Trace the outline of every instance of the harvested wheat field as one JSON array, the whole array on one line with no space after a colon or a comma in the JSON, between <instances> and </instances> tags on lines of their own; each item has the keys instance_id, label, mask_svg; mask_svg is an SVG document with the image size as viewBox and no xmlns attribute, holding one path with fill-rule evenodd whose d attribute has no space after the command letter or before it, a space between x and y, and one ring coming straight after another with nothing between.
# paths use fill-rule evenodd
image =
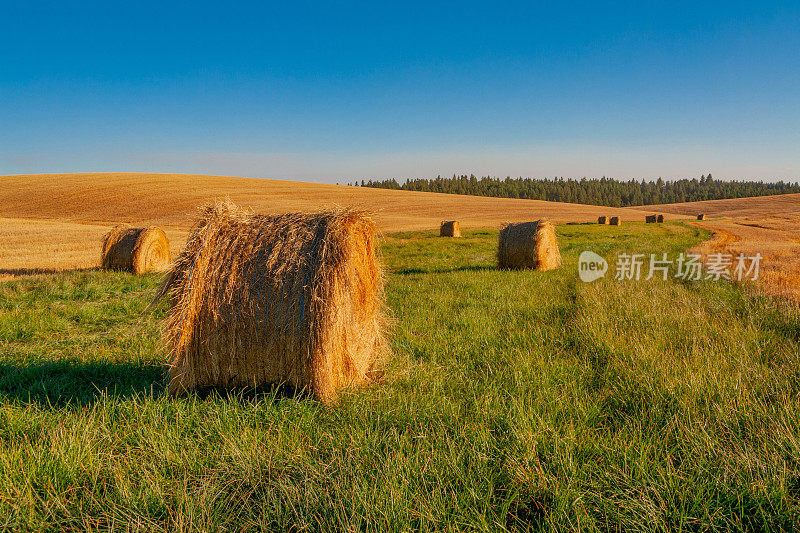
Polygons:
<instances>
[{"instance_id":1,"label":"harvested wheat field","mask_svg":"<svg viewBox=\"0 0 800 533\"><path fill-rule=\"evenodd\" d=\"M375 221L383 232L431 229L447 217L468 221L467 228L494 227L505 222L528 219L532 211L557 223L597 221L607 208L601 206L425 193L298 182L229 177L167 174L104 173L0 176L0 215L4 223L0 231L0 279L53 271L95 268L99 266L97 244L104 234L119 223L162 227L173 245L173 253L180 253L192 221L197 215L196 206L227 197L240 204L264 213L318 210L338 205L365 208L376 212ZM761 284L771 292L794 294L800 262L796 236L800 231L800 194L662 205L658 209L678 220L695 220L699 211L715 221L704 223L704 227L727 232L741 243L728 248L735 251L745 246L762 249L766 273ZM640 221L652 212L645 207L621 209L627 216Z\"/></svg>"},{"instance_id":2,"label":"harvested wheat field","mask_svg":"<svg viewBox=\"0 0 800 533\"><path fill-rule=\"evenodd\" d=\"M717 220L703 223L703 227L713 232L713 238L692 249L693 252L702 254L706 260L710 254L722 253L737 256L741 253L750 258L759 253L762 257L757 285L768 293L800 300L800 215L787 215L782 216L755 218L746 218L739 220Z\"/></svg>"},{"instance_id":3,"label":"harvested wheat field","mask_svg":"<svg viewBox=\"0 0 800 533\"><path fill-rule=\"evenodd\" d=\"M101 267L100 253L98 249L103 238L113 226L102 224L73 222L61 220L43 219L0 218L0 280L7 279L22 275L34 275L51 273L68 270L83 270ZM187 232L183 229L165 228L165 233L172 243L181 243L185 240Z\"/></svg>"},{"instance_id":4,"label":"harvested wheat field","mask_svg":"<svg viewBox=\"0 0 800 533\"><path fill-rule=\"evenodd\" d=\"M173 253L179 253L188 231L197 214L197 206L228 198L240 205L268 214L329 209L337 206L361 208L374 212L377 225L383 232L421 230L437 227L443 219L468 221L461 228L495 227L510 221L530 219L532 213L558 223L595 221L606 207L539 201L415 192L251 178L176 174L97 173L0 176L0 217L14 220L0 231L0 273L25 272L38 269L55 270L98 267L97 241L119 223L162 227L173 244ZM40 232L46 226L49 230L46 239ZM637 209L626 210L643 217Z\"/></svg>"},{"instance_id":5,"label":"harvested wheat field","mask_svg":"<svg viewBox=\"0 0 800 533\"><path fill-rule=\"evenodd\" d=\"M383 337L383 278L376 250L376 227L367 213L347 209L318 213L296 213L268 216L251 214L226 201L205 207L182 253L167 276L155 301L167 294L170 301L167 335L170 355L170 394L177 395L210 387L237 388L286 383L309 392L322 401L333 402L341 388L367 381L385 352L386 343Z\"/></svg>"},{"instance_id":6,"label":"harvested wheat field","mask_svg":"<svg viewBox=\"0 0 800 533\"><path fill-rule=\"evenodd\" d=\"M700 212L714 220L704 222L701 227L711 230L714 234L712 239L701 244L692 250L707 257L710 253L719 253L753 256L759 252L763 257L757 286L768 293L800 300L800 193L763 197L707 201L659 206L663 211L683 215Z\"/></svg>"},{"instance_id":7,"label":"harvested wheat field","mask_svg":"<svg viewBox=\"0 0 800 533\"><path fill-rule=\"evenodd\" d=\"M780 215L800 212L800 194L787 194L785 195L761 196L760 197L713 200L659 205L658 209L663 212L687 216L693 218L700 212L711 218L761 218L776 215Z\"/></svg>"}]
</instances>

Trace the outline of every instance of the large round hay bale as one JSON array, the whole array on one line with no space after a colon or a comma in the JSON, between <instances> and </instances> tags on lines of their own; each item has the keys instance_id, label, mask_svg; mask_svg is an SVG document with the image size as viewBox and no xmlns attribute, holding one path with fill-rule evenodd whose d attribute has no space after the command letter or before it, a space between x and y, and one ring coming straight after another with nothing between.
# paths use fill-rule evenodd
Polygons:
<instances>
[{"instance_id":1,"label":"large round hay bale","mask_svg":"<svg viewBox=\"0 0 800 533\"><path fill-rule=\"evenodd\" d=\"M704 214L698 214L697 216L697 220L706 220L706 215Z\"/></svg>"},{"instance_id":2,"label":"large round hay bale","mask_svg":"<svg viewBox=\"0 0 800 533\"><path fill-rule=\"evenodd\" d=\"M458 221L452 220L454 221L442 221L440 228L440 236L445 237L461 237L460 225Z\"/></svg>"},{"instance_id":3,"label":"large round hay bale","mask_svg":"<svg viewBox=\"0 0 800 533\"><path fill-rule=\"evenodd\" d=\"M657 221L657 215L653 214L651 215L647 215L646 218L646 223L656 223Z\"/></svg>"},{"instance_id":4,"label":"large round hay bale","mask_svg":"<svg viewBox=\"0 0 800 533\"><path fill-rule=\"evenodd\" d=\"M171 360L168 391L172 396L207 388L252 388L262 385L284 383L306 391L325 403L335 401L341 388L369 380L387 347L383 334L383 277L376 245L376 225L367 213L348 209L317 213L297 213L267 216L248 213L227 202L206 207L187 240L186 247L175 262L154 302L167 293L170 303L166 336Z\"/></svg>"},{"instance_id":5,"label":"large round hay bale","mask_svg":"<svg viewBox=\"0 0 800 533\"><path fill-rule=\"evenodd\" d=\"M657 217L657 223L663 223L664 221L664 216L663 214L659 214Z\"/></svg>"},{"instance_id":6,"label":"large round hay bale","mask_svg":"<svg viewBox=\"0 0 800 533\"><path fill-rule=\"evenodd\" d=\"M557 237L552 224L546 218L538 221L513 224L508 224L502 228L499 234L497 257L499 269L519 269L526 268L544 271L556 268L561 265L561 257L557 241Z\"/></svg>"},{"instance_id":7,"label":"large round hay bale","mask_svg":"<svg viewBox=\"0 0 800 533\"><path fill-rule=\"evenodd\" d=\"M126 270L139 274L153 270L163 270L169 265L171 258L170 254L169 241L164 231L157 227L135 228L123 224L115 227L103 236L102 242L101 265L103 269Z\"/></svg>"},{"instance_id":8,"label":"large round hay bale","mask_svg":"<svg viewBox=\"0 0 800 533\"><path fill-rule=\"evenodd\" d=\"M621 224L621 217L617 216L613 216L610 220L610 225L620 226Z\"/></svg>"},{"instance_id":9,"label":"large round hay bale","mask_svg":"<svg viewBox=\"0 0 800 533\"><path fill-rule=\"evenodd\" d=\"M609 218L606 216L601 216L599 217L598 218L598 224L608 224L609 222Z\"/></svg>"}]
</instances>

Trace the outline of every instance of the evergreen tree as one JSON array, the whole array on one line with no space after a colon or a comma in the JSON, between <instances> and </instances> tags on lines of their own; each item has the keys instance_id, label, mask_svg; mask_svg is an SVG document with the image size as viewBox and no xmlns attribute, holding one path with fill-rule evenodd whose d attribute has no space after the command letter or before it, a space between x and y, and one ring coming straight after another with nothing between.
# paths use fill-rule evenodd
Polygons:
<instances>
[{"instance_id":1,"label":"evergreen tree","mask_svg":"<svg viewBox=\"0 0 800 533\"><path fill-rule=\"evenodd\" d=\"M666 181L659 177L656 181L636 180L620 181L604 177L597 179L582 178L578 180L559 177L551 179L513 178L508 176L503 180L487 176L479 178L474 175L453 175L451 179L438 176L434 179L412 178L400 184L397 179L360 181L361 186L394 189L496 197L519 198L600 205L619 207L682 202L715 199L736 198L800 192L800 184L780 181L771 183L743 181L715 181L710 174L698 178ZM356 181L350 185L360 184Z\"/></svg>"}]
</instances>

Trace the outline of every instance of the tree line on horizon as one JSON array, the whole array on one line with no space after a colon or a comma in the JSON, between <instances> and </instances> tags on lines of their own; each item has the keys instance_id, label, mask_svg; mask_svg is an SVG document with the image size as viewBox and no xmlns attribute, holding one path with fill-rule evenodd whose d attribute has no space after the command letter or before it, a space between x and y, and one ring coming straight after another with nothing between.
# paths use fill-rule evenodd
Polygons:
<instances>
[{"instance_id":1,"label":"tree line on horizon","mask_svg":"<svg viewBox=\"0 0 800 533\"><path fill-rule=\"evenodd\" d=\"M509 178L477 177L473 175L455 175L451 178L438 177L434 179L419 178L409 179L401 184L396 179L380 180L361 180L350 185L378 188L492 197L528 199L619 207L624 207L750 197L794 193L800 193L800 183L728 180L715 180L710 173L699 178L669 181L659 178L654 181L639 180L622 181L604 177L599 179L529 178Z\"/></svg>"}]
</instances>

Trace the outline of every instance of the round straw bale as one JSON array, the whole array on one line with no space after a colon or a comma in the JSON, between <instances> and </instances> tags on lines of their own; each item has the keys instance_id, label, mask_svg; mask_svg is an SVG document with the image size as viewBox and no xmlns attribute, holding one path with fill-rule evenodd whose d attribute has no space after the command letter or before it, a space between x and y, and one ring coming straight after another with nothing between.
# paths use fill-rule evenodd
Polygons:
<instances>
[{"instance_id":1,"label":"round straw bale","mask_svg":"<svg viewBox=\"0 0 800 533\"><path fill-rule=\"evenodd\" d=\"M546 218L538 221L513 224L508 224L502 228L499 234L497 257L499 269L517 269L526 268L544 271L556 268L561 265L561 257L557 241L557 237L552 224Z\"/></svg>"},{"instance_id":2,"label":"round straw bale","mask_svg":"<svg viewBox=\"0 0 800 533\"><path fill-rule=\"evenodd\" d=\"M103 269L125 270L140 274L152 270L163 270L169 265L171 258L170 254L169 241L164 231L157 227L135 228L123 224L115 227L103 236L102 240L101 265Z\"/></svg>"},{"instance_id":3,"label":"round straw bale","mask_svg":"<svg viewBox=\"0 0 800 533\"><path fill-rule=\"evenodd\" d=\"M663 223L664 221L664 216L663 214L659 214L657 217L657 223Z\"/></svg>"},{"instance_id":4,"label":"round straw bale","mask_svg":"<svg viewBox=\"0 0 800 533\"><path fill-rule=\"evenodd\" d=\"M376 243L376 226L368 213L347 209L316 213L296 213L268 216L251 214L226 201L205 207L154 302L167 294L171 305L166 332L170 361L168 393L175 395L209 387L244 388L283 383L308 392L325 403L336 401L340 388L371 380L385 352L383 278Z\"/></svg>"},{"instance_id":5,"label":"round straw bale","mask_svg":"<svg viewBox=\"0 0 800 533\"><path fill-rule=\"evenodd\" d=\"M621 225L621 217L617 216L614 216L610 218L610 224L613 225L617 226Z\"/></svg>"},{"instance_id":6,"label":"round straw bale","mask_svg":"<svg viewBox=\"0 0 800 533\"><path fill-rule=\"evenodd\" d=\"M440 236L445 237L461 237L460 225L458 221L452 220L454 221L442 221L440 228Z\"/></svg>"},{"instance_id":7,"label":"round straw bale","mask_svg":"<svg viewBox=\"0 0 800 533\"><path fill-rule=\"evenodd\" d=\"M704 220L706 219L706 215L704 214L698 214L697 216L697 220Z\"/></svg>"},{"instance_id":8,"label":"round straw bale","mask_svg":"<svg viewBox=\"0 0 800 533\"><path fill-rule=\"evenodd\" d=\"M599 217L598 218L598 224L608 224L609 222L609 218L606 216L601 216Z\"/></svg>"},{"instance_id":9,"label":"round straw bale","mask_svg":"<svg viewBox=\"0 0 800 533\"><path fill-rule=\"evenodd\" d=\"M657 221L657 215L653 214L651 215L647 215L646 218L646 223L656 223Z\"/></svg>"}]
</instances>

